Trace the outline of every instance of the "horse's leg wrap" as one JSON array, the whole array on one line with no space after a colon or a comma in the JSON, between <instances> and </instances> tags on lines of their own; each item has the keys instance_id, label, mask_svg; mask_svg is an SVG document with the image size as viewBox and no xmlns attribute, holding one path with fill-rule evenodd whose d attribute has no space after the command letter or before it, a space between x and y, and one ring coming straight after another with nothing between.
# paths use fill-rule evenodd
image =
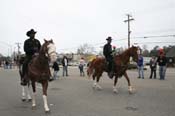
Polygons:
<instances>
[{"instance_id":1,"label":"horse's leg wrap","mask_svg":"<svg viewBox=\"0 0 175 116\"><path fill-rule=\"evenodd\" d=\"M36 96L36 92L34 92L32 98L32 107L36 107L36 98L35 100Z\"/></svg>"},{"instance_id":2,"label":"horse's leg wrap","mask_svg":"<svg viewBox=\"0 0 175 116\"><path fill-rule=\"evenodd\" d=\"M47 97L46 95L43 95L44 107L46 112L49 112L50 111L48 106Z\"/></svg>"},{"instance_id":3,"label":"horse's leg wrap","mask_svg":"<svg viewBox=\"0 0 175 116\"><path fill-rule=\"evenodd\" d=\"M96 87L97 87L98 90L102 90L102 87L97 83Z\"/></svg>"},{"instance_id":4,"label":"horse's leg wrap","mask_svg":"<svg viewBox=\"0 0 175 116\"><path fill-rule=\"evenodd\" d=\"M133 92L133 88L134 87L130 86L128 88L129 93L131 94Z\"/></svg>"},{"instance_id":5,"label":"horse's leg wrap","mask_svg":"<svg viewBox=\"0 0 175 116\"><path fill-rule=\"evenodd\" d=\"M94 79L93 86L91 87L96 88L97 84L95 80Z\"/></svg>"},{"instance_id":6,"label":"horse's leg wrap","mask_svg":"<svg viewBox=\"0 0 175 116\"><path fill-rule=\"evenodd\" d=\"M31 101L30 88L30 86L27 86L27 97L28 101Z\"/></svg>"},{"instance_id":7,"label":"horse's leg wrap","mask_svg":"<svg viewBox=\"0 0 175 116\"><path fill-rule=\"evenodd\" d=\"M25 86L22 86L22 101L25 101L26 99Z\"/></svg>"},{"instance_id":8,"label":"horse's leg wrap","mask_svg":"<svg viewBox=\"0 0 175 116\"><path fill-rule=\"evenodd\" d=\"M114 93L118 93L117 87L115 86L113 86L113 91Z\"/></svg>"}]
</instances>

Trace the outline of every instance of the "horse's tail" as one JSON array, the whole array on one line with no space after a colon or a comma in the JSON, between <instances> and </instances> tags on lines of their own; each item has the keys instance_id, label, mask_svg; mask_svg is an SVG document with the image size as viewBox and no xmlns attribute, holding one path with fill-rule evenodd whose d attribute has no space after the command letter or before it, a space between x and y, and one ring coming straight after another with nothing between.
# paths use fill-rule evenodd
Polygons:
<instances>
[{"instance_id":1,"label":"horse's tail","mask_svg":"<svg viewBox=\"0 0 175 116\"><path fill-rule=\"evenodd\" d=\"M93 73L94 68L93 64L94 60L93 59L90 63L89 61L89 65L87 70L87 74L89 78L90 78Z\"/></svg>"}]
</instances>

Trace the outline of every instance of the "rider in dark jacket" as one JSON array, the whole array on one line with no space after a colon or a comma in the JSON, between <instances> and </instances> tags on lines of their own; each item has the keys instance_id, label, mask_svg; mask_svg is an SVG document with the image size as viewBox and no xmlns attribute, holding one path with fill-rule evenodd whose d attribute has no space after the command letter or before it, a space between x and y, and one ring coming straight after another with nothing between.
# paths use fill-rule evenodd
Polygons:
<instances>
[{"instance_id":1,"label":"rider in dark jacket","mask_svg":"<svg viewBox=\"0 0 175 116\"><path fill-rule=\"evenodd\" d=\"M23 64L22 74L21 85L26 85L26 81L25 80L24 75L28 70L28 64L32 59L33 55L37 55L39 52L41 45L39 40L35 39L36 30L35 32L34 29L31 29L31 30L26 33L26 35L30 38L26 40L25 39L24 45L24 49L26 56L26 57Z\"/></svg>"},{"instance_id":2,"label":"rider in dark jacket","mask_svg":"<svg viewBox=\"0 0 175 116\"><path fill-rule=\"evenodd\" d=\"M113 72L113 65L112 67L113 59L112 52L112 48L111 41L112 43L112 39L110 36L105 40L107 40L107 44L105 44L103 50L103 54L105 57L108 65L107 68L108 70L107 71L110 78L112 78Z\"/></svg>"}]
</instances>

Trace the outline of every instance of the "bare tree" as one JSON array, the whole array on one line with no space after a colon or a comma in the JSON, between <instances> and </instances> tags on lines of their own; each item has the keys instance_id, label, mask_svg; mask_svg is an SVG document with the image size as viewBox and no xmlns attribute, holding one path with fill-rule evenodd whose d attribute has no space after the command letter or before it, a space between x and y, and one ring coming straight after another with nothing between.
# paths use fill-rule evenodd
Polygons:
<instances>
[{"instance_id":1,"label":"bare tree","mask_svg":"<svg viewBox=\"0 0 175 116\"><path fill-rule=\"evenodd\" d=\"M86 43L84 44L79 46L79 48L77 50L77 54L85 55L89 54L93 54L95 51L94 47L93 46Z\"/></svg>"},{"instance_id":2,"label":"bare tree","mask_svg":"<svg viewBox=\"0 0 175 116\"><path fill-rule=\"evenodd\" d=\"M147 45L143 45L143 51L142 52L143 56L148 57L149 55L149 51L147 49Z\"/></svg>"}]
</instances>

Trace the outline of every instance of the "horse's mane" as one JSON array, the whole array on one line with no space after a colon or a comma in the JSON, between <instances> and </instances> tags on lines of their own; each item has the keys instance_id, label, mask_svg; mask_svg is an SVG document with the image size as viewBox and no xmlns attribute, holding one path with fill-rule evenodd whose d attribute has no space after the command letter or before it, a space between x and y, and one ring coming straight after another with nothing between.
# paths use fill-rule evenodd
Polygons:
<instances>
[{"instance_id":1,"label":"horse's mane","mask_svg":"<svg viewBox=\"0 0 175 116\"><path fill-rule=\"evenodd\" d=\"M130 56L130 49L132 48L129 48L127 49L123 52L122 53L115 56L114 59L116 59L117 62L119 58L121 61L122 59L122 61L124 64L128 62L130 57L129 54Z\"/></svg>"}]
</instances>

